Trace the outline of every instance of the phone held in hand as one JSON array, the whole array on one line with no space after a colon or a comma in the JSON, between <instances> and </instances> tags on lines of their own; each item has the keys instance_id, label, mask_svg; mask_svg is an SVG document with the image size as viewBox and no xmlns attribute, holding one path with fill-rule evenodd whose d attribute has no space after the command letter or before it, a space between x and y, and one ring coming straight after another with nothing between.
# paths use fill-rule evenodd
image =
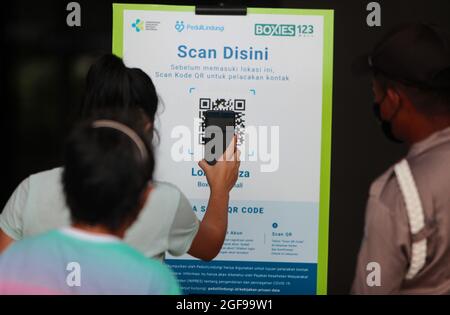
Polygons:
<instances>
[{"instance_id":1,"label":"phone held in hand","mask_svg":"<svg viewBox=\"0 0 450 315\"><path fill-rule=\"evenodd\" d=\"M214 165L220 157L221 157L232 140L235 132L235 126L236 114L234 111L224 110L210 110L204 112L205 122L205 151L204 157L208 164Z\"/></svg>"}]
</instances>

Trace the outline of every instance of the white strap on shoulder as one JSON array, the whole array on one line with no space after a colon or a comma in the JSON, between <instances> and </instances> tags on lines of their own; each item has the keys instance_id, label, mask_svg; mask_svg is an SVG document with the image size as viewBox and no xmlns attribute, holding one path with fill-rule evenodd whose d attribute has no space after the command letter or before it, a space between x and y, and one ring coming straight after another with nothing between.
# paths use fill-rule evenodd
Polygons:
<instances>
[{"instance_id":1,"label":"white strap on shoulder","mask_svg":"<svg viewBox=\"0 0 450 315\"><path fill-rule=\"evenodd\" d=\"M406 206L411 234L415 235L425 227L423 208L413 176L407 160L403 159L402 161L395 165L394 170L396 174L398 181ZM411 279L425 266L427 247L427 242L426 238L412 243L412 251L409 269L406 275L406 279Z\"/></svg>"}]
</instances>

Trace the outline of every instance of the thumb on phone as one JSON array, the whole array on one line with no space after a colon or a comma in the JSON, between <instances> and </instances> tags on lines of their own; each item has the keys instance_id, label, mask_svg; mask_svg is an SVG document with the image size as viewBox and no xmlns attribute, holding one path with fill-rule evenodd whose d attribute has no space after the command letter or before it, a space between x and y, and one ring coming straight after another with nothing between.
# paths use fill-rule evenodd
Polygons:
<instances>
[{"instance_id":1,"label":"thumb on phone","mask_svg":"<svg viewBox=\"0 0 450 315\"><path fill-rule=\"evenodd\" d=\"M237 137L238 136L234 135L231 141L223 155L223 157L225 160L226 161L233 161L235 157L235 154L237 146Z\"/></svg>"},{"instance_id":2,"label":"thumb on phone","mask_svg":"<svg viewBox=\"0 0 450 315\"><path fill-rule=\"evenodd\" d=\"M199 167L206 173L204 174L206 174L211 166L209 165L205 159L202 159L202 160L198 162Z\"/></svg>"}]
</instances>

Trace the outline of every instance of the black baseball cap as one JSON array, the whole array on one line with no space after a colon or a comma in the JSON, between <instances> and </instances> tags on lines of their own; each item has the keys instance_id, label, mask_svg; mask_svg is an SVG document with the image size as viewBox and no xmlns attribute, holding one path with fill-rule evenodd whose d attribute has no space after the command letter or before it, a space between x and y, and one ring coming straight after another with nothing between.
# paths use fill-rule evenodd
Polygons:
<instances>
[{"instance_id":1,"label":"black baseball cap","mask_svg":"<svg viewBox=\"0 0 450 315\"><path fill-rule=\"evenodd\" d=\"M450 89L450 41L447 35L437 26L433 24L420 23L398 27L386 34L370 53L359 57L353 62L353 70L355 74L363 74L371 73L376 76L380 74L387 78L401 83L410 86L426 89Z\"/></svg>"}]
</instances>

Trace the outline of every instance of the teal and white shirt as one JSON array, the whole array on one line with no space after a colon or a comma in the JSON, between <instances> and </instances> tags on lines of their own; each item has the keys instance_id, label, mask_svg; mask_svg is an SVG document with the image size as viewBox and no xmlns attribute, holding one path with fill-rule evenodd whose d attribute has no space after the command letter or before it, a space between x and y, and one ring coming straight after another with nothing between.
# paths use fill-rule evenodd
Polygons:
<instances>
[{"instance_id":1,"label":"teal and white shirt","mask_svg":"<svg viewBox=\"0 0 450 315\"><path fill-rule=\"evenodd\" d=\"M160 261L153 259L149 259L114 236L89 233L75 228L64 228L59 230L55 230L14 243L0 256L0 295L9 294L105 294L176 295L181 293L176 279L169 268Z\"/></svg>"},{"instance_id":2,"label":"teal and white shirt","mask_svg":"<svg viewBox=\"0 0 450 315\"><path fill-rule=\"evenodd\" d=\"M140 213L136 221L127 232L124 239L125 243L142 252L145 256L163 260L167 251L174 256L179 256L188 252L199 227L199 221L188 200L178 188L168 183L154 182L152 191L146 204ZM12 239L17 240L47 232L51 230L70 225L70 213L65 201L61 179L63 168L54 168L54 169L34 174L25 179L16 189L0 215L0 228Z\"/></svg>"}]
</instances>

